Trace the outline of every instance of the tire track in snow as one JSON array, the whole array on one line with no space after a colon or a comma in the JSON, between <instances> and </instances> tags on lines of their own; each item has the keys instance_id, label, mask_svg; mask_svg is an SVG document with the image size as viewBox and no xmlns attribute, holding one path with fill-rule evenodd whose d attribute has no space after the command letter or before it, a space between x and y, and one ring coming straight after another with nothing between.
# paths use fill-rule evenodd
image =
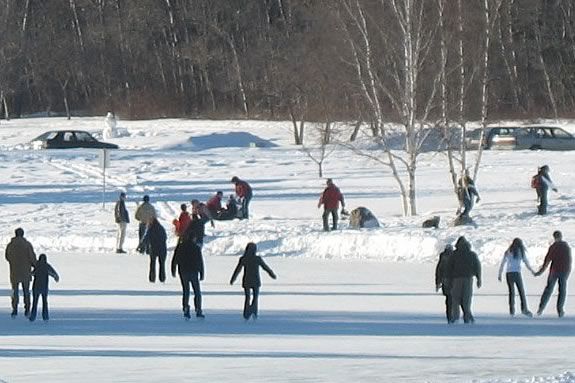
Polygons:
<instances>
[{"instance_id":1,"label":"tire track in snow","mask_svg":"<svg viewBox=\"0 0 575 383\"><path fill-rule=\"evenodd\" d=\"M68 160L55 160L51 159L44 162L59 170L66 172L70 172L80 177L80 178L93 180L97 183L100 181L95 181L96 179L100 180L103 176L100 168L95 166L75 164ZM138 181L136 176L132 176L122 177L111 175L107 173L106 176L106 184L119 189L126 189L129 187L138 187Z\"/></svg>"}]
</instances>

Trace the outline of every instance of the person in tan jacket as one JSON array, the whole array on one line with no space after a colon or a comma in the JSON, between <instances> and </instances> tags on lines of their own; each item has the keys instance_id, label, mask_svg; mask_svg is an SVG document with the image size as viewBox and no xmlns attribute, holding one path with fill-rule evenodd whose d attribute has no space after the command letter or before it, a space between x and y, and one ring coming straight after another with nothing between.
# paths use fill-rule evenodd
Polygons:
<instances>
[{"instance_id":1,"label":"person in tan jacket","mask_svg":"<svg viewBox=\"0 0 575 383\"><path fill-rule=\"evenodd\" d=\"M11 316L14 317L17 315L19 299L19 286L21 283L24 297L25 315L28 318L30 311L30 294L29 292L32 275L32 269L36 264L37 260L32 245L24 237L24 230L18 227L15 231L15 236L6 247L5 253L5 257L10 266L10 279L12 290L12 311Z\"/></svg>"},{"instance_id":2,"label":"person in tan jacket","mask_svg":"<svg viewBox=\"0 0 575 383\"><path fill-rule=\"evenodd\" d=\"M157 216L155 208L151 205L150 201L150 197L144 194L143 201L137 208L135 215L136 220L139 221L139 227L138 231L139 237L139 244L137 250L142 253L149 253L149 245L146 241L146 233L148 227Z\"/></svg>"}]
</instances>

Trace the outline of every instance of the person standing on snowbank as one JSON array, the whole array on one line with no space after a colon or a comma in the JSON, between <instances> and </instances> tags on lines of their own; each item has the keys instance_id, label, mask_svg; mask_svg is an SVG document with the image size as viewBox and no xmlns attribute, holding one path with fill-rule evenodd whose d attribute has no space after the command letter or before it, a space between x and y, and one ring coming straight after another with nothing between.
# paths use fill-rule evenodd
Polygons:
<instances>
[{"instance_id":1,"label":"person standing on snowbank","mask_svg":"<svg viewBox=\"0 0 575 383\"><path fill-rule=\"evenodd\" d=\"M255 243L249 242L246 247L243 256L241 256L230 280L230 285L232 285L243 268L244 272L242 280L242 286L244 290L245 297L243 313L243 317L247 320L252 316L257 320L258 312L258 302L259 292L261 285L261 281L259 271L260 267L264 269L273 280L277 278L276 274L267 265L262 258L256 255L257 247Z\"/></svg>"},{"instance_id":2,"label":"person standing on snowbank","mask_svg":"<svg viewBox=\"0 0 575 383\"><path fill-rule=\"evenodd\" d=\"M471 246L465 237L461 236L457 240L454 253L449 264L448 273L452 278L452 285L451 289L452 305L451 324L459 319L460 313L459 307L462 307L464 323L474 323L474 318L472 314L471 307L473 291L473 277L475 276L477 280L476 282L477 288L481 288L481 266L477 255L471 250Z\"/></svg>"},{"instance_id":3,"label":"person standing on snowbank","mask_svg":"<svg viewBox=\"0 0 575 383\"><path fill-rule=\"evenodd\" d=\"M167 247L166 243L167 239L166 231L156 218L153 218L144 239L149 246L150 265L149 274L149 281L154 283L156 279L156 261L159 266L159 281L164 283L166 278L165 271L165 263L167 255Z\"/></svg>"},{"instance_id":4,"label":"person standing on snowbank","mask_svg":"<svg viewBox=\"0 0 575 383\"><path fill-rule=\"evenodd\" d=\"M323 203L324 207L324 211L322 217L323 223L323 227L324 231L329 231L329 226L328 221L330 213L331 214L333 223L332 226L332 230L337 230L338 218L338 212L340 201L342 208L342 212L344 211L345 205L344 199L343 195L337 186L333 182L332 178L328 178L326 182L326 187L322 193L319 200L318 205L319 209Z\"/></svg>"},{"instance_id":5,"label":"person standing on snowbank","mask_svg":"<svg viewBox=\"0 0 575 383\"><path fill-rule=\"evenodd\" d=\"M36 319L38 303L40 295L42 296L42 317L44 321L49 321L48 298L48 293L49 277L53 277L57 283L60 280L59 276L55 269L47 262L46 254L40 254L38 261L33 272L34 277L33 286L33 301L32 308L29 319L30 321L34 321Z\"/></svg>"},{"instance_id":6,"label":"person standing on snowbank","mask_svg":"<svg viewBox=\"0 0 575 383\"><path fill-rule=\"evenodd\" d=\"M504 254L499 270L498 276L498 280L502 282L502 276L505 265L507 265L506 270L506 280L508 288L509 298L508 296L509 308L509 312L511 316L515 316L515 291L514 287L516 286L519 294L521 305L521 313L526 316L532 317L532 313L529 311L525 292L521 274L521 264L524 263L528 270L534 273L534 271L531 267L526 256L526 250L524 245L520 238L515 238L509 248Z\"/></svg>"},{"instance_id":7,"label":"person standing on snowbank","mask_svg":"<svg viewBox=\"0 0 575 383\"><path fill-rule=\"evenodd\" d=\"M201 249L196 243L196 239L193 236L183 237L175 249L171 264L171 275L175 277L177 267L182 287L182 306L185 318L190 320L190 308L189 304L190 288L191 283L194 294L194 301L195 313L197 318L205 318L202 309L202 300L200 283L204 278L204 264Z\"/></svg>"},{"instance_id":8,"label":"person standing on snowbank","mask_svg":"<svg viewBox=\"0 0 575 383\"><path fill-rule=\"evenodd\" d=\"M116 253L126 253L123 249L123 245L125 240L127 224L129 223L129 215L125 205L126 193L124 192L120 192L118 201L117 201L114 209L115 221L117 223L118 227L116 246Z\"/></svg>"},{"instance_id":9,"label":"person standing on snowbank","mask_svg":"<svg viewBox=\"0 0 575 383\"><path fill-rule=\"evenodd\" d=\"M548 194L549 188L556 192L558 191L551 179L549 173L549 165L543 165L538 169L538 173L532 179L532 187L536 189L537 197L539 203L538 208L538 215L543 215L547 214L548 200Z\"/></svg>"},{"instance_id":10,"label":"person standing on snowbank","mask_svg":"<svg viewBox=\"0 0 575 383\"><path fill-rule=\"evenodd\" d=\"M240 219L249 219L249 204L253 196L253 191L250 185L245 181L240 179L236 176L231 178L231 182L235 184L235 193L241 204L240 213Z\"/></svg>"},{"instance_id":11,"label":"person standing on snowbank","mask_svg":"<svg viewBox=\"0 0 575 383\"><path fill-rule=\"evenodd\" d=\"M471 178L466 171L463 177L460 178L458 182L458 196L460 200L461 205L463 206L463 210L460 215L463 217L468 217L475 203L477 203L480 201L480 197L474 182Z\"/></svg>"},{"instance_id":12,"label":"person standing on snowbank","mask_svg":"<svg viewBox=\"0 0 575 383\"><path fill-rule=\"evenodd\" d=\"M176 235L178 236L181 241L188 227L191 222L191 218L189 213L187 211L187 204L181 204L181 212L178 218L173 220Z\"/></svg>"},{"instance_id":13,"label":"person standing on snowbank","mask_svg":"<svg viewBox=\"0 0 575 383\"><path fill-rule=\"evenodd\" d=\"M18 227L15 231L15 235L8 244L5 251L5 257L10 266L10 280L12 291L12 295L11 299L12 309L11 315L13 318L17 315L19 300L19 285L22 285L25 312L25 316L28 317L30 312L30 284L32 276L32 268L36 265L37 259L32 245L24 237L24 230Z\"/></svg>"},{"instance_id":14,"label":"person standing on snowbank","mask_svg":"<svg viewBox=\"0 0 575 383\"><path fill-rule=\"evenodd\" d=\"M138 234L139 238L139 244L137 250L142 253L149 253L149 245L146 241L146 231L152 220L156 219L157 215L155 209L150 202L150 197L144 194L142 202L137 208L135 213L135 217L139 222Z\"/></svg>"},{"instance_id":15,"label":"person standing on snowbank","mask_svg":"<svg viewBox=\"0 0 575 383\"><path fill-rule=\"evenodd\" d=\"M452 284L451 277L449 274L449 264L453 255L453 248L451 244L447 244L444 250L440 253L438 262L436 267L435 276L435 283L436 291L439 291L440 287L442 289L442 293L445 297L446 315L447 322L451 324L452 307L451 288Z\"/></svg>"},{"instance_id":16,"label":"person standing on snowbank","mask_svg":"<svg viewBox=\"0 0 575 383\"><path fill-rule=\"evenodd\" d=\"M571 269L572 260L570 246L563 240L561 231L555 231L553 234L554 242L549 248L542 266L534 275L538 276L542 274L550 263L551 264L546 286L541 297L537 314L541 316L557 282L559 286L558 296L556 308L559 317L564 317L564 306L567 294L567 282Z\"/></svg>"}]
</instances>

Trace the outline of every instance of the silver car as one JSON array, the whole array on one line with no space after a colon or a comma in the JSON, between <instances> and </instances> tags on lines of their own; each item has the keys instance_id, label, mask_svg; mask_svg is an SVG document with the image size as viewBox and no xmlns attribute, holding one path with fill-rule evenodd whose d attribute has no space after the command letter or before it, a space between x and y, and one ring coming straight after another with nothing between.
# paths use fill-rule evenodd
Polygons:
<instances>
[{"instance_id":1,"label":"silver car","mask_svg":"<svg viewBox=\"0 0 575 383\"><path fill-rule=\"evenodd\" d=\"M491 127L487 128L482 145L486 149L504 149L521 150L525 149L538 150L575 150L575 137L563 129L558 127L539 125L531 126L519 126ZM480 130L475 130L470 133L466 140L468 149L478 149Z\"/></svg>"}]
</instances>

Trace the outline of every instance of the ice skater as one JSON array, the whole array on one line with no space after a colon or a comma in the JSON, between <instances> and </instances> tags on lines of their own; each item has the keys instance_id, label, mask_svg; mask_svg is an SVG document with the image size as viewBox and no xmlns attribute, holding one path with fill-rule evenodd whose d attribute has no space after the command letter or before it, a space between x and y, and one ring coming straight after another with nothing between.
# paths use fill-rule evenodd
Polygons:
<instances>
[{"instance_id":1,"label":"ice skater","mask_svg":"<svg viewBox=\"0 0 575 383\"><path fill-rule=\"evenodd\" d=\"M36 318L38 305L40 295L42 298L42 317L44 321L49 321L48 298L48 293L49 277L53 277L56 282L59 282L59 276L55 269L48 263L46 254L40 254L36 265L33 271L34 280L32 289L33 293L33 300L32 309L30 313L29 320L33 322Z\"/></svg>"},{"instance_id":2,"label":"ice skater","mask_svg":"<svg viewBox=\"0 0 575 383\"><path fill-rule=\"evenodd\" d=\"M542 274L550 263L551 264L546 286L541 297L537 314L538 315L542 314L557 282L559 286L559 290L556 308L557 313L560 318L564 316L564 306L567 294L567 282L571 269L572 260L570 246L563 240L561 231L555 231L553 234L554 242L549 248L543 264L539 270L533 275L538 276Z\"/></svg>"},{"instance_id":3,"label":"ice skater","mask_svg":"<svg viewBox=\"0 0 575 383\"><path fill-rule=\"evenodd\" d=\"M171 275L175 277L177 267L182 287L182 306L185 319L190 319L190 308L189 304L190 288L191 283L194 295L194 302L195 314L197 318L204 318L202 307L202 299L200 283L204 278L204 265L201 248L196 243L196 238L188 236L189 237L182 237L175 249L171 264ZM188 232L190 235L194 232Z\"/></svg>"},{"instance_id":4,"label":"ice skater","mask_svg":"<svg viewBox=\"0 0 575 383\"><path fill-rule=\"evenodd\" d=\"M242 286L244 290L245 298L243 314L244 319L248 320L252 315L254 319L257 319L258 313L258 298L261 285L259 270L260 267L264 269L273 280L277 278L276 274L269 268L262 258L256 255L257 247L255 243L249 242L246 247L243 256L241 256L231 278L230 283L232 286L243 267L244 271L242 282Z\"/></svg>"},{"instance_id":5,"label":"ice skater","mask_svg":"<svg viewBox=\"0 0 575 383\"><path fill-rule=\"evenodd\" d=\"M521 313L526 316L532 317L532 313L529 311L525 292L521 272L521 264L524 263L528 270L535 274L526 256L526 250L521 238L515 238L512 242L510 246L504 254L499 270L498 279L501 283L503 271L506 265L506 280L508 288L509 297L508 298L510 316L515 316L515 287L517 287L521 304Z\"/></svg>"}]
</instances>

